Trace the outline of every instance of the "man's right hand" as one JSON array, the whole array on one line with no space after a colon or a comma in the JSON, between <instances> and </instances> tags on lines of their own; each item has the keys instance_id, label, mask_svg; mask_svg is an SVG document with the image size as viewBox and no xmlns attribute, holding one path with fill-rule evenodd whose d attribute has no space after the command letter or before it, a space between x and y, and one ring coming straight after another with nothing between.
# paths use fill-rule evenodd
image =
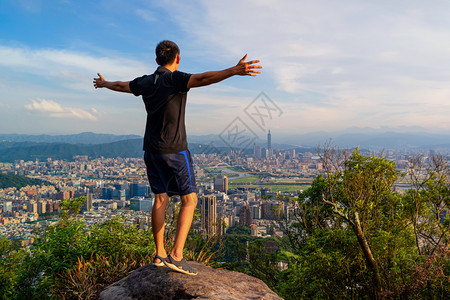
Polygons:
<instances>
[{"instance_id":1,"label":"man's right hand","mask_svg":"<svg viewBox=\"0 0 450 300\"><path fill-rule=\"evenodd\" d=\"M99 73L96 74L100 77L96 78L95 77L93 82L94 84L95 89L96 88L101 88L105 87L105 83L106 81L103 76Z\"/></svg>"},{"instance_id":2,"label":"man's right hand","mask_svg":"<svg viewBox=\"0 0 450 300\"><path fill-rule=\"evenodd\" d=\"M95 88L101 88L105 87L111 90L121 92L131 93L131 91L129 87L129 81L124 82L120 81L110 82L111 81L106 81L104 77L99 73L96 74L100 77L94 79L93 83Z\"/></svg>"}]
</instances>

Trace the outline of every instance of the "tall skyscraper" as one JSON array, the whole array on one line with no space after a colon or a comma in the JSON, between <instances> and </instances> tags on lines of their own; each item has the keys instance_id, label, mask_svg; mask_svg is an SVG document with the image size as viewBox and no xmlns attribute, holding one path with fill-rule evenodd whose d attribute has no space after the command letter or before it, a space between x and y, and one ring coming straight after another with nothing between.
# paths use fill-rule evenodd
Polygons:
<instances>
[{"instance_id":1,"label":"tall skyscraper","mask_svg":"<svg viewBox=\"0 0 450 300\"><path fill-rule=\"evenodd\" d=\"M254 143L253 153L253 157L259 159L261 159L262 155L261 146L259 146Z\"/></svg>"},{"instance_id":2,"label":"tall skyscraper","mask_svg":"<svg viewBox=\"0 0 450 300\"><path fill-rule=\"evenodd\" d=\"M239 211L239 225L251 225L253 221L252 216L252 214L250 208L248 204L242 205Z\"/></svg>"},{"instance_id":3,"label":"tall skyscraper","mask_svg":"<svg viewBox=\"0 0 450 300\"><path fill-rule=\"evenodd\" d=\"M88 211L92 210L93 206L93 194L91 193L87 193L86 198L86 210Z\"/></svg>"},{"instance_id":4,"label":"tall skyscraper","mask_svg":"<svg viewBox=\"0 0 450 300\"><path fill-rule=\"evenodd\" d=\"M201 211L201 224L203 229L209 237L218 233L217 228L217 216L216 197L212 195L206 195L201 197L200 196L201 207L200 205Z\"/></svg>"},{"instance_id":5,"label":"tall skyscraper","mask_svg":"<svg viewBox=\"0 0 450 300\"><path fill-rule=\"evenodd\" d=\"M27 210L28 212L37 213L38 211L38 206L36 202L36 201L31 200L33 201L30 201L27 205Z\"/></svg>"},{"instance_id":6,"label":"tall skyscraper","mask_svg":"<svg viewBox=\"0 0 450 300\"><path fill-rule=\"evenodd\" d=\"M267 140L267 145L268 155L270 158L273 154L272 146L271 135L270 130L268 131Z\"/></svg>"},{"instance_id":7,"label":"tall skyscraper","mask_svg":"<svg viewBox=\"0 0 450 300\"><path fill-rule=\"evenodd\" d=\"M45 201L38 201L37 204L38 210L38 214L45 214L46 212L46 206L47 202Z\"/></svg>"},{"instance_id":8,"label":"tall skyscraper","mask_svg":"<svg viewBox=\"0 0 450 300\"><path fill-rule=\"evenodd\" d=\"M253 219L261 219L262 214L261 207L260 205L253 205L250 207L252 218Z\"/></svg>"},{"instance_id":9,"label":"tall skyscraper","mask_svg":"<svg viewBox=\"0 0 450 300\"><path fill-rule=\"evenodd\" d=\"M214 178L214 190L222 192L227 193L228 189L228 177L224 175L216 175Z\"/></svg>"}]
</instances>

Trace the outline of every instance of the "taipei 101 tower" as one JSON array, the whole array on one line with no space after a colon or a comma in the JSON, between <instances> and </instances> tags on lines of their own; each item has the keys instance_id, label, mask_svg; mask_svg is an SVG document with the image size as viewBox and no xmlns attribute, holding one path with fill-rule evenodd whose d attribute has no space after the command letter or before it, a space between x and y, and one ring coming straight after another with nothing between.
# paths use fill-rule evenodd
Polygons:
<instances>
[{"instance_id":1,"label":"taipei 101 tower","mask_svg":"<svg viewBox=\"0 0 450 300\"><path fill-rule=\"evenodd\" d=\"M269 129L267 137L267 147L270 158L273 154L271 142L271 134Z\"/></svg>"}]
</instances>

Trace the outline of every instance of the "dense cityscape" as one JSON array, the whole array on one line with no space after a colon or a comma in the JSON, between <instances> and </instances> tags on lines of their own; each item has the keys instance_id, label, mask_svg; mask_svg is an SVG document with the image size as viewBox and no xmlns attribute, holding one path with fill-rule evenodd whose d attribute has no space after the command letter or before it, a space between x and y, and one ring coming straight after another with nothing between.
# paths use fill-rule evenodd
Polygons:
<instances>
[{"instance_id":1,"label":"dense cityscape","mask_svg":"<svg viewBox=\"0 0 450 300\"><path fill-rule=\"evenodd\" d=\"M91 158L79 155L74 157L74 161L53 160L49 158L45 161L17 161L13 163L0 163L0 172L5 174L20 175L42 180L49 183L38 186L27 186L19 189L12 187L0 190L1 203L0 234L18 242L25 247L34 241L34 229L49 226L58 221L59 204L63 200L86 196L86 201L82 208L83 218L87 224L100 224L116 216L123 217L127 225L147 229L150 225L150 214L154 198L147 180L144 160L139 158ZM310 152L296 153L295 149L283 151L272 149L270 130L267 142L267 148L253 144L253 154L241 155L232 151L228 153L194 154L195 172L199 193L198 207L201 215L201 222L193 227L197 230L208 235L225 234L228 228L237 225L251 226L252 236L283 236L282 231L278 229L276 219L292 216L292 199L309 186L317 175L323 173L322 161L318 155ZM413 153L399 153L392 151L386 151L386 158L395 162L398 169L404 172L408 167L408 158ZM398 182L396 188L399 192L406 186L407 182ZM174 202L179 200L175 195Z\"/></svg>"}]
</instances>

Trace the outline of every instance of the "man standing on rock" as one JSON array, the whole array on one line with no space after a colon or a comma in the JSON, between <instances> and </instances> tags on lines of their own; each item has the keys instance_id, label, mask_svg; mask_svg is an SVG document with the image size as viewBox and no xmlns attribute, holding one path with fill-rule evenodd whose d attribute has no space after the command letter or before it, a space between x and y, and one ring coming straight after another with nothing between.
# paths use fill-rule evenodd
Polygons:
<instances>
[{"instance_id":1,"label":"man standing on rock","mask_svg":"<svg viewBox=\"0 0 450 300\"><path fill-rule=\"evenodd\" d=\"M180 50L175 43L166 40L159 43L156 48L156 61L159 66L153 75L146 75L127 82L117 81L113 82L107 81L98 73L99 78L94 78L94 88L101 88L105 87L114 91L132 93L136 96L142 96L147 113L147 120L144 141L144 158L147 168L147 172L152 191L156 195L152 210L152 227L157 253L153 264L157 266L167 266L176 271L191 275L197 275L197 270L187 264L183 256L184 245L192 222L195 208L197 204L197 192L191 156L188 148L185 127L185 108L188 89L213 84L236 75L244 75L255 76L260 72L259 60L245 62L247 54L240 60L237 65L221 71L213 71L197 74L190 74L178 71L180 60ZM164 233L165 211L169 198L173 195L179 195L181 199L181 206L178 218L174 245L168 257L164 246Z\"/></svg>"}]
</instances>

